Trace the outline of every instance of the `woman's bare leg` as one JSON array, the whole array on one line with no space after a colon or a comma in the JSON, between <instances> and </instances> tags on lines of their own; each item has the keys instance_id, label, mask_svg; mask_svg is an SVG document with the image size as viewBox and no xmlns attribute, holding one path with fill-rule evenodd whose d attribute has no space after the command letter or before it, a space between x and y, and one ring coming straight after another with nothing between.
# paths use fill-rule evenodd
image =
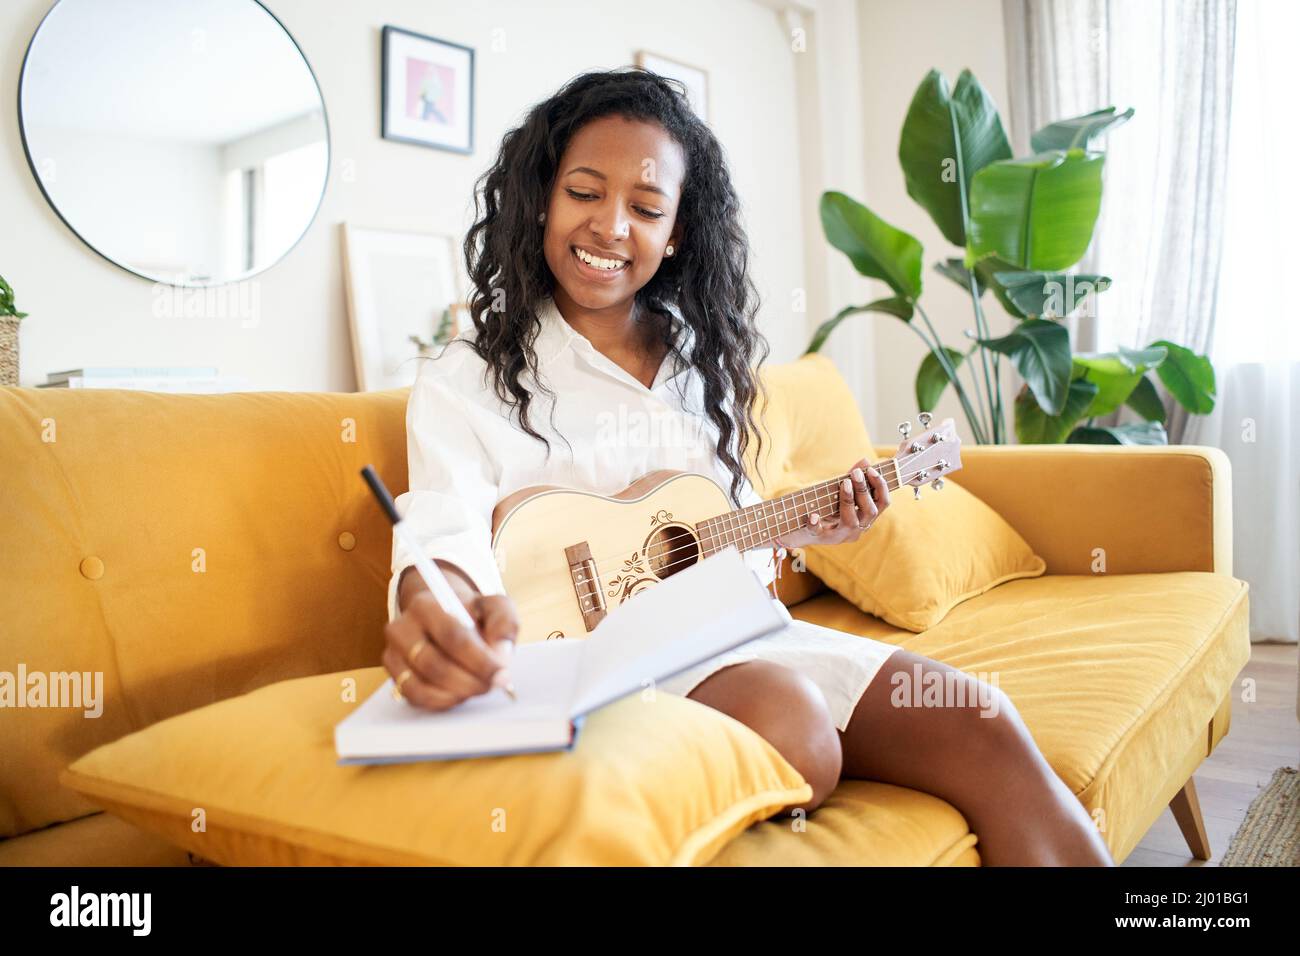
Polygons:
<instances>
[{"instance_id":1,"label":"woman's bare leg","mask_svg":"<svg viewBox=\"0 0 1300 956\"><path fill-rule=\"evenodd\" d=\"M900 649L891 656L860 700L845 731L841 733L844 776L881 781L920 790L943 798L962 812L979 841L979 849L984 865L1115 865L1107 847L1084 807L1046 761L1010 699L1001 691L943 663ZM961 687L960 696L944 694L943 706L918 706L911 694L919 665L922 675L938 671L948 689ZM894 701L896 687L901 701Z\"/></svg>"},{"instance_id":2,"label":"woman's bare leg","mask_svg":"<svg viewBox=\"0 0 1300 956\"><path fill-rule=\"evenodd\" d=\"M810 679L787 667L767 661L756 660L729 666L715 673L695 687L687 696L723 712L751 728L775 747L812 787L813 795L809 801L778 809L777 814L800 808L809 813L824 801L839 782L842 766L841 747L836 726L820 688Z\"/></svg>"}]
</instances>

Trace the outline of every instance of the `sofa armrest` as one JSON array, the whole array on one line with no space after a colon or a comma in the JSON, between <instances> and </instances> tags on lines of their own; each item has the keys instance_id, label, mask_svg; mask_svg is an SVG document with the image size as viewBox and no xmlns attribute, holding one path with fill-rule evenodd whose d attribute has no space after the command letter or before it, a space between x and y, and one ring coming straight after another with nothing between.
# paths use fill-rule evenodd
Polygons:
<instances>
[{"instance_id":1,"label":"sofa armrest","mask_svg":"<svg viewBox=\"0 0 1300 956\"><path fill-rule=\"evenodd\" d=\"M1113 574L1194 570L1232 574L1231 464L1221 449L1199 446L1100 446L1074 444L1026 446L962 446L962 469L950 477L999 512L1047 562L1048 574L1096 574L1097 549L1104 550L1105 572ZM894 454L896 447L877 448L882 457Z\"/></svg>"}]
</instances>

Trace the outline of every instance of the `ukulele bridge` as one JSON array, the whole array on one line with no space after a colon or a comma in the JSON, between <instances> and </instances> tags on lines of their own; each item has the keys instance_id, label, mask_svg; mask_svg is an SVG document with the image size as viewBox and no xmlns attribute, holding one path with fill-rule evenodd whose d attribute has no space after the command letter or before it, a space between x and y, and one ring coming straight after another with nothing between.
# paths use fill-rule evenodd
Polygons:
<instances>
[{"instance_id":1,"label":"ukulele bridge","mask_svg":"<svg viewBox=\"0 0 1300 956\"><path fill-rule=\"evenodd\" d=\"M586 630L590 633L607 613L607 605L602 589L599 575L588 541L566 547L565 552L577 600L583 619Z\"/></svg>"}]
</instances>

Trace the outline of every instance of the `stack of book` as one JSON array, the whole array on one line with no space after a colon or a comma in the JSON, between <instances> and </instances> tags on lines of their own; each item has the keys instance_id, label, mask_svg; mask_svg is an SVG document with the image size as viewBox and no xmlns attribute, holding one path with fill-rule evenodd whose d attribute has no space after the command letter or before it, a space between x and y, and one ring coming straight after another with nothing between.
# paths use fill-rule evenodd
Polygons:
<instances>
[{"instance_id":1,"label":"stack of book","mask_svg":"<svg viewBox=\"0 0 1300 956\"><path fill-rule=\"evenodd\" d=\"M167 392L208 393L242 390L245 384L240 380L219 377L216 367L91 367L48 373L47 382L37 386L44 388L109 388Z\"/></svg>"}]
</instances>

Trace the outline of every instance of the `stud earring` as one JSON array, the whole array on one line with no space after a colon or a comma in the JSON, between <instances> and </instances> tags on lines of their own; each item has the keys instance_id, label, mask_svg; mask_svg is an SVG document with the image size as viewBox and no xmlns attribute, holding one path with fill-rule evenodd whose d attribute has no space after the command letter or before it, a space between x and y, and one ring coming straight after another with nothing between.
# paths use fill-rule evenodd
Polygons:
<instances>
[{"instance_id":1,"label":"stud earring","mask_svg":"<svg viewBox=\"0 0 1300 956\"><path fill-rule=\"evenodd\" d=\"M671 257L674 253L674 246L671 244L667 244L665 251L665 255Z\"/></svg>"},{"instance_id":2,"label":"stud earring","mask_svg":"<svg viewBox=\"0 0 1300 956\"><path fill-rule=\"evenodd\" d=\"M544 223L546 216L546 212L542 211L544 212L540 213L537 221L540 224Z\"/></svg>"}]
</instances>

